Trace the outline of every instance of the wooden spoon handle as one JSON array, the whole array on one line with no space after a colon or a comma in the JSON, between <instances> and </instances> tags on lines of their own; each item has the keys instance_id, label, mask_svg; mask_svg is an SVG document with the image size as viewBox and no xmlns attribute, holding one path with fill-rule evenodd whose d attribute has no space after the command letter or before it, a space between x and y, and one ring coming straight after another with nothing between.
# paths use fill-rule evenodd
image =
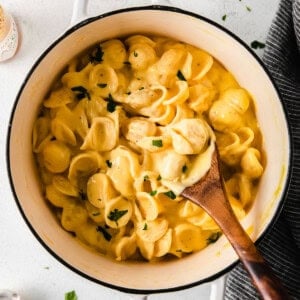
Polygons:
<instances>
[{"instance_id":1,"label":"wooden spoon handle","mask_svg":"<svg viewBox=\"0 0 300 300\"><path fill-rule=\"evenodd\" d=\"M234 213L230 205L221 189L216 189L214 192L215 203L219 203L221 205L220 209L214 210L213 217L226 236L238 255L252 279L254 284L264 300L286 300L290 299L285 289L266 262L248 235L244 230ZM211 214L210 209L207 208L208 213Z\"/></svg>"},{"instance_id":2,"label":"wooden spoon handle","mask_svg":"<svg viewBox=\"0 0 300 300\"><path fill-rule=\"evenodd\" d=\"M228 223L225 228L232 228L228 230L227 229L225 234L243 263L246 269L251 277L254 284L264 300L288 300L289 297L285 289L280 282L255 246L250 238L246 233L235 216L230 216L230 226ZM234 214L229 211L228 214ZM222 228L222 224L218 225Z\"/></svg>"}]
</instances>

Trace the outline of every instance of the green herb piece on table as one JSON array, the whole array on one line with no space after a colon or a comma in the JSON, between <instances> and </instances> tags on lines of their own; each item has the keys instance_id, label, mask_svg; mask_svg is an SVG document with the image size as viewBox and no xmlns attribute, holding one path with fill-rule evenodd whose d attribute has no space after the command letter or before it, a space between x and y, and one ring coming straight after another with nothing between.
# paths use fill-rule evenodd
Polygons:
<instances>
[{"instance_id":1,"label":"green herb piece on table","mask_svg":"<svg viewBox=\"0 0 300 300\"><path fill-rule=\"evenodd\" d=\"M247 6L246 5L246 9L250 12L252 11L251 7Z\"/></svg>"},{"instance_id":2,"label":"green herb piece on table","mask_svg":"<svg viewBox=\"0 0 300 300\"><path fill-rule=\"evenodd\" d=\"M164 193L164 195L165 195L173 200L176 199L176 196L174 192L170 190L170 191Z\"/></svg>"},{"instance_id":3,"label":"green herb piece on table","mask_svg":"<svg viewBox=\"0 0 300 300\"><path fill-rule=\"evenodd\" d=\"M152 145L156 147L163 147L163 141L161 140L152 140Z\"/></svg>"},{"instance_id":4,"label":"green herb piece on table","mask_svg":"<svg viewBox=\"0 0 300 300\"><path fill-rule=\"evenodd\" d=\"M111 210L108 216L108 219L112 221L116 222L117 226L118 224L118 222L117 221L129 211L127 210L122 210L114 209L112 212Z\"/></svg>"},{"instance_id":5,"label":"green herb piece on table","mask_svg":"<svg viewBox=\"0 0 300 300\"><path fill-rule=\"evenodd\" d=\"M74 290L72 291L65 293L65 300L78 300L78 298L75 291Z\"/></svg>"},{"instance_id":6,"label":"green herb piece on table","mask_svg":"<svg viewBox=\"0 0 300 300\"><path fill-rule=\"evenodd\" d=\"M214 243L218 240L221 235L221 232L217 232L212 234L211 235L206 241L207 241L207 245Z\"/></svg>"},{"instance_id":7,"label":"green herb piece on table","mask_svg":"<svg viewBox=\"0 0 300 300\"><path fill-rule=\"evenodd\" d=\"M186 81L185 77L184 76L181 71L182 70L178 70L177 75L178 79L181 80Z\"/></svg>"},{"instance_id":8,"label":"green herb piece on table","mask_svg":"<svg viewBox=\"0 0 300 300\"><path fill-rule=\"evenodd\" d=\"M76 86L71 88L72 91L75 92L76 96L77 99L80 100L86 98L88 98L88 100L92 99L90 97L89 91L88 93L87 89L82 86Z\"/></svg>"},{"instance_id":9,"label":"green herb piece on table","mask_svg":"<svg viewBox=\"0 0 300 300\"><path fill-rule=\"evenodd\" d=\"M256 40L251 42L251 47L254 49L261 49L265 48L265 44Z\"/></svg>"},{"instance_id":10,"label":"green herb piece on table","mask_svg":"<svg viewBox=\"0 0 300 300\"><path fill-rule=\"evenodd\" d=\"M225 13L222 17L222 20L225 21L227 17L227 15Z\"/></svg>"},{"instance_id":11,"label":"green herb piece on table","mask_svg":"<svg viewBox=\"0 0 300 300\"><path fill-rule=\"evenodd\" d=\"M104 240L110 241L112 238L111 234L103 227L101 226L97 226L96 231L102 233L104 238L106 239Z\"/></svg>"}]
</instances>

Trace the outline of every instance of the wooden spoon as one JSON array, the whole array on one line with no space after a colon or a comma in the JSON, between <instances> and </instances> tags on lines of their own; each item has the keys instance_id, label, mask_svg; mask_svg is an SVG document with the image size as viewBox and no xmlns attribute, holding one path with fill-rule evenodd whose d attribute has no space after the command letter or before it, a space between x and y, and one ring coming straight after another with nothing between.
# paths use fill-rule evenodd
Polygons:
<instances>
[{"instance_id":1,"label":"wooden spoon","mask_svg":"<svg viewBox=\"0 0 300 300\"><path fill-rule=\"evenodd\" d=\"M224 191L224 186L220 171L218 154L216 149L213 155L210 169L204 178L192 186L185 188L182 195L204 209L215 221L219 226L233 247L251 277L254 284L264 300L288 300L289 296L279 280L274 274L248 235L240 224L233 211Z\"/></svg>"}]
</instances>

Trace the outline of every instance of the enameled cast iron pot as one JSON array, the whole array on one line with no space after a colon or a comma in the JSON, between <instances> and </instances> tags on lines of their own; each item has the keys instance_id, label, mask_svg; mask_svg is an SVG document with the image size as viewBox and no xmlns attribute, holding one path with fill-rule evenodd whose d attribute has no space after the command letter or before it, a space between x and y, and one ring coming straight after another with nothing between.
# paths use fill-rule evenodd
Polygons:
<instances>
[{"instance_id":1,"label":"enameled cast iron pot","mask_svg":"<svg viewBox=\"0 0 300 300\"><path fill-rule=\"evenodd\" d=\"M116 262L91 251L77 242L71 235L62 229L43 198L32 151L32 129L42 101L55 78L71 58L76 56L85 49L101 41L116 37L138 33L152 34L166 36L203 48L224 64L227 69L234 74L240 85L248 90L254 96L257 112L257 116L264 139L263 146L267 155L267 163L254 204L247 216L242 220L242 224L254 241L258 241L273 224L281 209L288 186L290 170L291 144L289 130L285 111L277 90L265 67L252 51L242 41L227 30L207 19L195 14L166 6L150 6L120 10L84 20L70 29L53 43L38 59L27 76L16 99L10 122L7 145L7 161L11 185L18 206L28 226L42 245L55 257L66 266L83 276L98 283L124 291L138 293L149 293L178 290L212 280L225 273L237 263L238 258L223 235L216 243L197 253L189 255L183 259L157 263L138 262Z\"/></svg>"}]
</instances>

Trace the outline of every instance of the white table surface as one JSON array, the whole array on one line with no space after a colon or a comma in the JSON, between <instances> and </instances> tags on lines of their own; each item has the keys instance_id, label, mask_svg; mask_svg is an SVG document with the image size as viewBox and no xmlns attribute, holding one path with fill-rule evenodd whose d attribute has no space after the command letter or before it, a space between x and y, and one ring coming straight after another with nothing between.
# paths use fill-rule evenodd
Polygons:
<instances>
[{"instance_id":1,"label":"white table surface","mask_svg":"<svg viewBox=\"0 0 300 300\"><path fill-rule=\"evenodd\" d=\"M61 264L46 251L34 237L22 218L12 194L8 180L6 162L6 138L9 119L12 107L17 93L29 69L46 47L65 31L69 24L74 0L1 0L0 4L12 14L17 24L20 34L20 46L15 57L6 62L0 63L0 223L0 289L9 289L14 290L21 294L23 300L53 300L64 299L65 292L75 290L80 300L107 299L129 299L128 295L119 292L102 286L81 277ZM205 16L219 23L233 32L248 44L254 40L265 41L271 23L279 4L279 0L193 0L179 1L168 1L173 5ZM216 299L211 293L212 284L205 284L196 287L173 293L150 295L147 299L182 300L201 300ZM123 7L152 4L150 1L100 0L89 0L88 15L94 15ZM263 50L257 50L258 55L262 56ZM226 14L225 22L221 19Z\"/></svg>"}]
</instances>

